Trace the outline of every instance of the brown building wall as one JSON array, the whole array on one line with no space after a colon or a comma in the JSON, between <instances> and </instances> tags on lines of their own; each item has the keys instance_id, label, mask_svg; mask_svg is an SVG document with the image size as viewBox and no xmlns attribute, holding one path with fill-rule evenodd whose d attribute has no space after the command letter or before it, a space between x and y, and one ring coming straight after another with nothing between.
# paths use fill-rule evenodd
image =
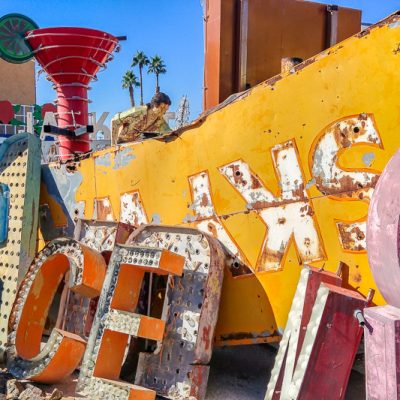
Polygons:
<instances>
[{"instance_id":1,"label":"brown building wall","mask_svg":"<svg viewBox=\"0 0 400 400\"><path fill-rule=\"evenodd\" d=\"M206 36L204 108L206 110L217 105L233 93L244 90L280 73L281 59L285 57L296 57L307 59L329 47L332 27L337 43L361 30L361 11L340 7L333 18L327 5L299 0L206 0L206 15L205 28Z\"/></svg>"},{"instance_id":2,"label":"brown building wall","mask_svg":"<svg viewBox=\"0 0 400 400\"><path fill-rule=\"evenodd\" d=\"M35 104L36 100L35 79L35 64L33 60L27 62L22 64L12 64L0 59L0 100L7 100L15 104Z\"/></svg>"},{"instance_id":3,"label":"brown building wall","mask_svg":"<svg viewBox=\"0 0 400 400\"><path fill-rule=\"evenodd\" d=\"M217 1L207 1L205 4L206 25L205 34L205 51L208 62L205 63L204 74L204 89L203 106L206 107L206 104L218 104L221 98L225 98L235 91L237 86L235 80L231 78L236 76L236 30L236 24L232 23L237 17L237 0Z\"/></svg>"}]
</instances>

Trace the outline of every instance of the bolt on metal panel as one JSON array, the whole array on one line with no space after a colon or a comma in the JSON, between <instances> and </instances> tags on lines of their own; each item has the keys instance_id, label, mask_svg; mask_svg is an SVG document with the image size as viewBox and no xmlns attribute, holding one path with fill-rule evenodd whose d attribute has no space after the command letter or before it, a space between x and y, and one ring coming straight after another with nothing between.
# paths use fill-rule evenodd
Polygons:
<instances>
[{"instance_id":1,"label":"bolt on metal panel","mask_svg":"<svg viewBox=\"0 0 400 400\"><path fill-rule=\"evenodd\" d=\"M166 321L165 335L154 354L141 353L135 379L135 383L151 388L161 395L174 400L185 399L201 400L205 398L214 336L218 315L224 270L227 265L228 258L220 243L216 240L195 229L161 226L145 226L132 234L132 238L127 242L133 244L164 248L185 257L184 273L180 276L170 276L168 281L163 312L163 317Z\"/></svg>"},{"instance_id":2,"label":"bolt on metal panel","mask_svg":"<svg viewBox=\"0 0 400 400\"><path fill-rule=\"evenodd\" d=\"M166 321L135 313L145 272L152 272L156 274L181 274L184 266L184 258L163 249L144 246L137 246L115 245L109 264L105 280L81 369L78 384L78 391L85 395L102 399L109 399L111 395L123 400L127 400L135 396L139 399L155 399L156 393L152 390L118 380L130 336L145 338L162 341Z\"/></svg>"}]
</instances>

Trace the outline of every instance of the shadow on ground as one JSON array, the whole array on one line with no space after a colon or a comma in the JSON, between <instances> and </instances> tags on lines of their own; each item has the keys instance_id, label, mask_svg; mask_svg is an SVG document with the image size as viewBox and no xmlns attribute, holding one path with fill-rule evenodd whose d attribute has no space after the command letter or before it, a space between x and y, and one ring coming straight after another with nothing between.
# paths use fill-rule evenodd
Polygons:
<instances>
[{"instance_id":1,"label":"shadow on ground","mask_svg":"<svg viewBox=\"0 0 400 400\"><path fill-rule=\"evenodd\" d=\"M215 349L213 355L211 366L206 400L263 400L265 395L267 385L273 365L276 353L276 349L269 345L253 345L251 346L239 346ZM78 372L76 372L64 382L51 386L35 384L36 386L40 387L49 395L57 386L64 394L63 400L82 399L84 398L75 394L75 389ZM365 399L364 376L358 372L352 371L349 384L346 395L345 400L361 400ZM5 393L6 381L12 377L3 370L0 376L0 393ZM5 396L0 394L0 399L4 399ZM164 398L157 397L159 400Z\"/></svg>"},{"instance_id":2,"label":"shadow on ground","mask_svg":"<svg viewBox=\"0 0 400 400\"><path fill-rule=\"evenodd\" d=\"M272 346L266 345L253 345L251 346L239 346L215 349L212 360L208 387L206 400L263 400L265 395L267 385L273 365L276 351ZM365 399L364 376L358 372L352 371L349 384L346 395L346 400L361 400Z\"/></svg>"}]
</instances>

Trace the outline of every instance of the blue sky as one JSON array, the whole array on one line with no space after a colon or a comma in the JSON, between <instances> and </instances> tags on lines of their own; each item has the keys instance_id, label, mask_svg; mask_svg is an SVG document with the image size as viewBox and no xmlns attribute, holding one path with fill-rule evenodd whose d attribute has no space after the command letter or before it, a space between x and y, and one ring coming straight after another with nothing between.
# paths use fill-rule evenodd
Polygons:
<instances>
[{"instance_id":1,"label":"blue sky","mask_svg":"<svg viewBox=\"0 0 400 400\"><path fill-rule=\"evenodd\" d=\"M128 40L121 43L122 49L108 65L107 70L99 74L99 81L92 84L92 90L88 93L93 102L89 110L98 112L109 111L112 115L129 107L128 91L121 88L121 77L130 67L132 57L137 50L143 50L147 55L151 56L157 53L163 58L167 66L168 73L160 79L161 90L169 94L173 103L170 110L174 111L178 105L180 97L185 94L189 97L192 120L202 111L203 64L204 54L202 6L200 0L20 0L0 0L0 15L16 12L30 16L40 27L63 26L81 26L103 30L118 36L127 34ZM375 23L400 7L400 0L344 0L328 1L320 0L324 3L363 9L363 22ZM42 74L37 83L38 104L52 101L56 95ZM154 91L155 77L146 73L144 77L145 101L149 101ZM135 98L139 99L138 89Z\"/></svg>"},{"instance_id":2,"label":"blue sky","mask_svg":"<svg viewBox=\"0 0 400 400\"><path fill-rule=\"evenodd\" d=\"M384 18L395 11L400 10L400 0L338 0L334 1L318 0L319 3L330 4L335 4L340 6L361 9L363 13L362 14L362 21L366 23L375 23Z\"/></svg>"},{"instance_id":3,"label":"blue sky","mask_svg":"<svg viewBox=\"0 0 400 400\"><path fill-rule=\"evenodd\" d=\"M128 35L128 40L121 43L121 50L109 64L107 70L98 74L99 81L93 83L89 96L93 102L90 106L90 110L99 113L110 110L111 115L130 107L128 91L121 88L122 75L130 68L132 57L137 50L142 50L149 56L159 54L164 60L168 70L167 74L160 77L160 86L172 99L171 111L175 110L182 95L186 94L189 98L192 118L199 114L202 108L203 65L204 53L202 9L200 0L29 0L0 0L0 15L15 12L25 14L31 18L41 27L64 26L80 26L103 30L117 36ZM55 100L55 93L42 73L37 83L37 103L41 104ZM144 73L144 99L148 102L154 93L155 85L155 76ZM135 98L139 101L139 89Z\"/></svg>"}]
</instances>

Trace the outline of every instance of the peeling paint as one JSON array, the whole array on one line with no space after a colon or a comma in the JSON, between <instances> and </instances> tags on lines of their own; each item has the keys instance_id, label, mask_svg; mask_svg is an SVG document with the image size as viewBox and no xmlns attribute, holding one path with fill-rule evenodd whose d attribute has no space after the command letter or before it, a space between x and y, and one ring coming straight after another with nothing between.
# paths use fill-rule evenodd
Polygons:
<instances>
[{"instance_id":1,"label":"peeling paint","mask_svg":"<svg viewBox=\"0 0 400 400\"><path fill-rule=\"evenodd\" d=\"M139 191L132 192L121 194L120 203L120 220L121 222L130 224L137 227L143 224L148 223L148 219L142 203L141 197Z\"/></svg>"},{"instance_id":2,"label":"peeling paint","mask_svg":"<svg viewBox=\"0 0 400 400\"><path fill-rule=\"evenodd\" d=\"M85 203L84 201L76 202L76 194L83 181L83 175L78 171L70 172L65 164L57 165L53 164L48 166L42 166L42 180L46 186L49 195L60 205L68 219L68 225L66 233L72 236L74 230L76 218L84 218Z\"/></svg>"},{"instance_id":3,"label":"peeling paint","mask_svg":"<svg viewBox=\"0 0 400 400\"><path fill-rule=\"evenodd\" d=\"M337 229L338 227L340 241L344 249L350 251L355 251L359 252L362 251L366 251L366 221L350 223L337 222Z\"/></svg>"},{"instance_id":4,"label":"peeling paint","mask_svg":"<svg viewBox=\"0 0 400 400\"><path fill-rule=\"evenodd\" d=\"M239 160L221 167L220 171L260 216L266 225L267 230L263 245L257 263L257 271L278 270L282 265L282 260L292 237L294 238L302 262L311 262L325 258L322 242L312 206L308 200L296 147L293 141L289 141L275 146L272 150L272 155L275 167L280 180L281 188L280 195L276 196L266 188L259 178L244 161Z\"/></svg>"},{"instance_id":5,"label":"peeling paint","mask_svg":"<svg viewBox=\"0 0 400 400\"><path fill-rule=\"evenodd\" d=\"M400 27L400 21L395 21L397 22L394 22L390 24L389 23L389 28L391 29L395 29L399 27Z\"/></svg>"},{"instance_id":6,"label":"peeling paint","mask_svg":"<svg viewBox=\"0 0 400 400\"><path fill-rule=\"evenodd\" d=\"M312 179L308 181L306 185L306 189L309 189L316 184L316 182L314 178L312 178Z\"/></svg>"},{"instance_id":7,"label":"peeling paint","mask_svg":"<svg viewBox=\"0 0 400 400\"><path fill-rule=\"evenodd\" d=\"M372 115L366 114L359 114L358 116L345 118L330 125L324 130L319 139L312 154L312 174L316 182L316 185L323 194L331 194L347 192L364 188L374 187L379 177L379 174L365 171L347 171L341 168L338 164L339 151L343 149L348 148L355 144L369 144L381 147L381 140L373 119Z\"/></svg>"},{"instance_id":8,"label":"peeling paint","mask_svg":"<svg viewBox=\"0 0 400 400\"><path fill-rule=\"evenodd\" d=\"M97 166L103 166L107 167L111 166L111 153L106 153L106 154L98 156L94 158L96 167Z\"/></svg>"},{"instance_id":9,"label":"peeling paint","mask_svg":"<svg viewBox=\"0 0 400 400\"><path fill-rule=\"evenodd\" d=\"M157 225L160 224L161 224L161 218L160 214L156 213L153 213L152 218L152 223Z\"/></svg>"},{"instance_id":10,"label":"peeling paint","mask_svg":"<svg viewBox=\"0 0 400 400\"><path fill-rule=\"evenodd\" d=\"M193 200L192 206L196 216L194 220L197 228L206 233L213 236L221 241L226 247L229 252L240 260L248 265L250 265L245 256L239 249L238 247L224 227L220 219L215 211L211 195L209 177L207 172L203 172L189 177L189 182ZM190 218L194 218L191 215Z\"/></svg>"},{"instance_id":11,"label":"peeling paint","mask_svg":"<svg viewBox=\"0 0 400 400\"><path fill-rule=\"evenodd\" d=\"M367 152L369 153L365 153L362 157L363 162L365 166L370 167L372 164L375 158L375 154L372 152Z\"/></svg>"},{"instance_id":12,"label":"peeling paint","mask_svg":"<svg viewBox=\"0 0 400 400\"><path fill-rule=\"evenodd\" d=\"M196 221L197 217L191 214L186 214L182 221L184 223L189 223L195 221Z\"/></svg>"},{"instance_id":13,"label":"peeling paint","mask_svg":"<svg viewBox=\"0 0 400 400\"><path fill-rule=\"evenodd\" d=\"M113 381L108 378L115 373L115 366L119 370L123 363L125 351L129 340L129 336L140 336L146 339L162 341L165 328L165 321L147 316L135 313L138 306L140 289L141 289L145 272L149 270L157 274L182 274L184 258L180 256L172 254L167 250L133 245L128 246L116 245L113 250L107 270L93 325L90 334L79 377L77 388L78 392L90 397L102 397L123 399L127 400L134 397L139 393L143 393L148 398L155 398L155 392L145 387L138 387L122 381ZM104 364L101 360L109 358L111 362ZM126 296L128 290L134 295ZM97 369L96 364L100 364ZM167 262L162 261L166 258Z\"/></svg>"},{"instance_id":14,"label":"peeling paint","mask_svg":"<svg viewBox=\"0 0 400 400\"><path fill-rule=\"evenodd\" d=\"M119 169L119 168L128 166L132 160L133 160L137 157L134 154L134 150L129 147L125 147L127 148L120 149L115 152L114 160L114 164L113 168L114 170Z\"/></svg>"},{"instance_id":15,"label":"peeling paint","mask_svg":"<svg viewBox=\"0 0 400 400\"><path fill-rule=\"evenodd\" d=\"M107 197L105 198L99 199L95 199L94 204L94 208L93 219L97 220L110 221L115 221L115 219L111 203L109 198Z\"/></svg>"},{"instance_id":16,"label":"peeling paint","mask_svg":"<svg viewBox=\"0 0 400 400\"><path fill-rule=\"evenodd\" d=\"M140 357L135 382L173 400L187 399L202 400L206 389L209 369L209 363L211 358L225 266L227 262L226 254L219 241L196 230L198 229L151 225L134 232L128 242L129 246L135 243L148 248L163 248L185 257L184 274L180 276L171 276L168 282L165 300L164 318L167 322L163 341L160 345L157 354L142 353Z\"/></svg>"}]
</instances>

